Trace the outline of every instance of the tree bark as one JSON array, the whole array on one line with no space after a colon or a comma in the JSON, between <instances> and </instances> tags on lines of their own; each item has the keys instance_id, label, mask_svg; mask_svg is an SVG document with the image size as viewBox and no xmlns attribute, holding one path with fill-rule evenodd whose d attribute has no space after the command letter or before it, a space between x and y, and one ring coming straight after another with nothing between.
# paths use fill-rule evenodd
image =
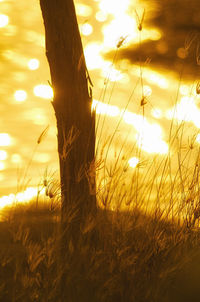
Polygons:
<instances>
[{"instance_id":1,"label":"tree bark","mask_svg":"<svg viewBox=\"0 0 200 302\"><path fill-rule=\"evenodd\" d=\"M90 212L94 213L96 209L94 158L95 152L95 115L91 111L92 97L91 82L86 67L80 35L73 0L40 0L40 4L44 21L46 41L46 53L49 64L52 84L54 92L54 98L52 103L55 111L58 133L57 137L58 141L58 148L60 167L61 193L61 223L63 234L62 246L64 252L70 241L71 247L75 249L85 217Z\"/></svg>"}]
</instances>

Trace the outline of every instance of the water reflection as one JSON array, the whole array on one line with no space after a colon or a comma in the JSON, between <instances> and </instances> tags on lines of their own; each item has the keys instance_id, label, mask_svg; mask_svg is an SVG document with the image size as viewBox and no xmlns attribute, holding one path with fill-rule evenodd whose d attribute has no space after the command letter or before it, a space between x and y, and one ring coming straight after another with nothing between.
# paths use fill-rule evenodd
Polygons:
<instances>
[{"instance_id":1,"label":"water reflection","mask_svg":"<svg viewBox=\"0 0 200 302\"><path fill-rule=\"evenodd\" d=\"M98 100L94 100L93 104L98 115L106 116L102 137L110 129L110 136L120 120L119 141L115 140L110 148L113 153L107 156L111 159L115 149L120 150L122 139L130 133L126 145L127 151L130 146L131 153L125 158L130 167L136 168L142 157L167 154L169 149L167 135L171 119L184 120L199 128L199 122L198 95L185 83L181 84L175 107L171 95L176 97L176 90L174 86L178 86L172 70L178 71L184 62L183 74L195 76L199 59L198 37L200 17L198 12L199 4L195 1L154 1L149 6L149 1L123 0L77 1L76 6L87 64L94 82L94 95ZM38 176L38 169L44 167L51 160L55 167L58 167L56 144L55 118L50 103L53 97L53 90L48 84L50 78L44 50L44 33L38 0L8 3L1 1L0 12L0 26L2 30L1 50L2 66L0 70L2 80L1 89L2 100L1 104L2 116L0 139L0 146L9 147L9 153L5 150L0 150L0 160L1 180L5 179L9 182L8 186L16 182L16 168L20 163L27 164L33 151L34 140L42 130L41 126L51 125L52 134L34 157L34 163L35 171L30 171L32 177ZM145 9L144 25L141 33L138 27ZM15 195L2 198L2 202L15 200ZM4 192L4 184L2 184L0 195L9 194ZM31 197L36 193L34 188L31 194L24 195ZM20 145L19 151L14 145L13 141ZM142 67L134 65L139 62L143 62ZM159 67L169 70L161 73ZM133 95L129 103L130 90ZM177 4L180 12L177 17ZM117 47L123 39L124 44ZM138 152L132 150L135 145ZM195 141L199 142L198 134Z\"/></svg>"},{"instance_id":2,"label":"water reflection","mask_svg":"<svg viewBox=\"0 0 200 302\"><path fill-rule=\"evenodd\" d=\"M11 144L11 136L7 133L0 133L0 146L10 146Z\"/></svg>"},{"instance_id":3,"label":"water reflection","mask_svg":"<svg viewBox=\"0 0 200 302\"><path fill-rule=\"evenodd\" d=\"M14 93L14 97L17 102L22 102L26 100L27 98L27 92L24 90L18 90Z\"/></svg>"},{"instance_id":4,"label":"water reflection","mask_svg":"<svg viewBox=\"0 0 200 302\"><path fill-rule=\"evenodd\" d=\"M34 58L32 60L31 58L28 62L28 66L30 70L37 70L39 68L40 64L39 60Z\"/></svg>"},{"instance_id":5,"label":"water reflection","mask_svg":"<svg viewBox=\"0 0 200 302\"><path fill-rule=\"evenodd\" d=\"M35 95L38 97L46 99L52 99L53 97L53 92L52 88L48 85L42 84L35 86L33 90Z\"/></svg>"},{"instance_id":6,"label":"water reflection","mask_svg":"<svg viewBox=\"0 0 200 302\"><path fill-rule=\"evenodd\" d=\"M149 67L157 68L161 68L173 70L185 77L191 79L195 78L199 70L200 60L200 4L198 0L179 0L167 1L169 0L151 1L150 6L148 1L142 0L141 2L147 7L144 22L144 27L158 29L161 34L160 38L155 41L151 37L151 36L140 45L134 43L126 48L122 49L120 53L120 58L128 58L133 63L143 63L148 59L150 60ZM144 36L142 32L140 36Z\"/></svg>"},{"instance_id":7,"label":"water reflection","mask_svg":"<svg viewBox=\"0 0 200 302\"><path fill-rule=\"evenodd\" d=\"M4 150L0 150L0 160L6 160L8 156L6 151Z\"/></svg>"},{"instance_id":8,"label":"water reflection","mask_svg":"<svg viewBox=\"0 0 200 302\"><path fill-rule=\"evenodd\" d=\"M0 28L7 26L9 22L9 17L6 15L0 14Z\"/></svg>"}]
</instances>

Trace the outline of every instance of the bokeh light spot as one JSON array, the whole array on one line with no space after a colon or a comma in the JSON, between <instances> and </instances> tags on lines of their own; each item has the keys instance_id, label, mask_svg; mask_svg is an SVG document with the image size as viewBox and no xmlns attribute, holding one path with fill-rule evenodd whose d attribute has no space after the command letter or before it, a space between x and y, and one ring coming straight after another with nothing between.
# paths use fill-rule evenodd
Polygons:
<instances>
[{"instance_id":1,"label":"bokeh light spot","mask_svg":"<svg viewBox=\"0 0 200 302\"><path fill-rule=\"evenodd\" d=\"M133 158L130 158L128 162L130 167L134 168L138 165L139 161L140 160L136 157L131 157Z\"/></svg>"},{"instance_id":2,"label":"bokeh light spot","mask_svg":"<svg viewBox=\"0 0 200 302\"><path fill-rule=\"evenodd\" d=\"M7 158L7 152L4 150L0 150L0 160L6 160Z\"/></svg>"},{"instance_id":3,"label":"bokeh light spot","mask_svg":"<svg viewBox=\"0 0 200 302\"><path fill-rule=\"evenodd\" d=\"M107 49L108 50L117 47L118 42L121 37L126 37L126 43L130 42L130 40L135 39L137 36L137 29L136 31L137 26L135 20L129 16L125 14L126 15L121 15L120 17L115 19L111 21L109 25L102 28L102 30L104 37L104 45Z\"/></svg>"},{"instance_id":4,"label":"bokeh light spot","mask_svg":"<svg viewBox=\"0 0 200 302\"><path fill-rule=\"evenodd\" d=\"M40 97L46 99L52 99L53 97L53 89L48 85L41 84L36 86L35 86L33 91L34 91L35 96Z\"/></svg>"},{"instance_id":5,"label":"bokeh light spot","mask_svg":"<svg viewBox=\"0 0 200 302\"><path fill-rule=\"evenodd\" d=\"M102 11L98 11L95 16L97 21L101 22L105 22L107 19L107 14Z\"/></svg>"},{"instance_id":6,"label":"bokeh light spot","mask_svg":"<svg viewBox=\"0 0 200 302\"><path fill-rule=\"evenodd\" d=\"M80 3L76 3L75 5L76 9L76 13L78 16L87 17L91 15L92 13L92 8L90 6Z\"/></svg>"},{"instance_id":7,"label":"bokeh light spot","mask_svg":"<svg viewBox=\"0 0 200 302\"><path fill-rule=\"evenodd\" d=\"M9 134L7 133L0 133L0 146L7 146L11 145L11 138Z\"/></svg>"},{"instance_id":8,"label":"bokeh light spot","mask_svg":"<svg viewBox=\"0 0 200 302\"><path fill-rule=\"evenodd\" d=\"M81 28L81 32L84 36L88 36L92 34L93 30L93 27L88 23L86 23L82 25Z\"/></svg>"},{"instance_id":9,"label":"bokeh light spot","mask_svg":"<svg viewBox=\"0 0 200 302\"><path fill-rule=\"evenodd\" d=\"M12 155L11 158L11 162L15 164L19 164L22 160L20 155L16 153Z\"/></svg>"},{"instance_id":10,"label":"bokeh light spot","mask_svg":"<svg viewBox=\"0 0 200 302\"><path fill-rule=\"evenodd\" d=\"M196 142L200 144L200 135L199 133L196 137Z\"/></svg>"},{"instance_id":11,"label":"bokeh light spot","mask_svg":"<svg viewBox=\"0 0 200 302\"><path fill-rule=\"evenodd\" d=\"M31 70L35 70L39 68L40 63L38 59L30 59L28 63L28 68Z\"/></svg>"},{"instance_id":12,"label":"bokeh light spot","mask_svg":"<svg viewBox=\"0 0 200 302\"><path fill-rule=\"evenodd\" d=\"M115 117L119 115L120 113L120 111L118 107L116 106L111 105L103 103L99 101L95 100L93 100L92 106L92 110L95 110L96 112L96 114L109 115L107 116Z\"/></svg>"},{"instance_id":13,"label":"bokeh light spot","mask_svg":"<svg viewBox=\"0 0 200 302\"><path fill-rule=\"evenodd\" d=\"M84 52L85 57L87 65L87 66L90 70L98 68L101 68L104 63L105 65L105 63L100 54L100 53L102 49L102 45L99 43L97 43L93 42L95 43L90 43L85 47Z\"/></svg>"},{"instance_id":14,"label":"bokeh light spot","mask_svg":"<svg viewBox=\"0 0 200 302\"><path fill-rule=\"evenodd\" d=\"M151 113L153 117L158 119L162 118L163 114L161 109L157 108L153 108L151 111Z\"/></svg>"},{"instance_id":15,"label":"bokeh light spot","mask_svg":"<svg viewBox=\"0 0 200 302\"><path fill-rule=\"evenodd\" d=\"M190 91L190 89L188 85L181 85L180 88L180 94L184 96L185 96L189 95Z\"/></svg>"},{"instance_id":16,"label":"bokeh light spot","mask_svg":"<svg viewBox=\"0 0 200 302\"><path fill-rule=\"evenodd\" d=\"M152 88L149 86L145 85L143 88L143 92L145 97L147 97L151 95L152 93Z\"/></svg>"},{"instance_id":17,"label":"bokeh light spot","mask_svg":"<svg viewBox=\"0 0 200 302\"><path fill-rule=\"evenodd\" d=\"M4 170L5 168L5 163L4 162L0 162L0 171Z\"/></svg>"},{"instance_id":18,"label":"bokeh light spot","mask_svg":"<svg viewBox=\"0 0 200 302\"><path fill-rule=\"evenodd\" d=\"M116 16L120 15L121 16L127 9L129 5L129 0L122 0L124 1L118 0L101 0L99 6L99 7L102 11L113 15Z\"/></svg>"},{"instance_id":19,"label":"bokeh light spot","mask_svg":"<svg viewBox=\"0 0 200 302\"><path fill-rule=\"evenodd\" d=\"M18 102L22 102L26 100L27 99L27 95L26 91L22 90L17 90L14 95L16 101Z\"/></svg>"},{"instance_id":20,"label":"bokeh light spot","mask_svg":"<svg viewBox=\"0 0 200 302\"><path fill-rule=\"evenodd\" d=\"M2 28L8 25L9 21L9 17L7 15L1 14L0 15L0 28Z\"/></svg>"}]
</instances>

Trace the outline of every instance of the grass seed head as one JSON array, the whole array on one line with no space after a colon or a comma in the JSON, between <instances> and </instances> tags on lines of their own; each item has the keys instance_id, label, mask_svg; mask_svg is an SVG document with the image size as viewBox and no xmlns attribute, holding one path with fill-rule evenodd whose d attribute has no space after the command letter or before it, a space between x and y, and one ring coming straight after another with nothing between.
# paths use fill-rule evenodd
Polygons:
<instances>
[{"instance_id":1,"label":"grass seed head","mask_svg":"<svg viewBox=\"0 0 200 302\"><path fill-rule=\"evenodd\" d=\"M37 143L38 144L40 144L47 134L49 128L49 124L42 132L38 138Z\"/></svg>"}]
</instances>

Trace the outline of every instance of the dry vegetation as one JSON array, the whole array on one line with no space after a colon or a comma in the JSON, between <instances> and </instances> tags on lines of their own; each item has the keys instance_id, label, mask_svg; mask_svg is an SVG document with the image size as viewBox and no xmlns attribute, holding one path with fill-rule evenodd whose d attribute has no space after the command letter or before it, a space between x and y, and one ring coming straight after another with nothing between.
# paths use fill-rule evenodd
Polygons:
<instances>
[{"instance_id":1,"label":"dry vegetation","mask_svg":"<svg viewBox=\"0 0 200 302\"><path fill-rule=\"evenodd\" d=\"M181 178L180 165L175 176L171 175L171 183L165 182L165 177L169 172L169 155L159 163L161 171L160 183L156 185L157 191L157 196L149 209L145 201L145 196L149 204L152 198L143 191L144 171L140 173L141 165L134 170L130 183L137 178L137 183L128 188L121 179L126 172L119 170L120 160L115 166L115 170L107 169L107 185L102 189L97 190L100 207L97 214L86 216L75 246L70 241L66 247L67 259L66 267L60 266L60 211L58 191L53 186L53 179L45 177L43 185L46 189L46 197L38 196L37 200L25 205L18 205L4 210L0 227L0 301L53 301L60 301L60 291L59 282L64 270L67 274L67 282L65 295L66 299L61 301L93 301L102 302L131 301L135 302L144 301L197 301L200 293L198 282L200 275L199 261L200 255L199 251L200 243L197 212L199 199L198 180L199 170L195 167L192 175L190 171ZM155 185L157 175L148 171L153 169L146 167L148 184L147 192ZM71 209L68 219L76 219L76 209ZM113 202L117 205L114 212L110 209ZM188 188L186 182L191 185L190 176L193 180L193 187ZM183 189L187 196L188 200L184 199ZM182 185L174 185L179 183L182 178Z\"/></svg>"},{"instance_id":2,"label":"dry vegetation","mask_svg":"<svg viewBox=\"0 0 200 302\"><path fill-rule=\"evenodd\" d=\"M86 214L80 232L77 237L75 246L70 240L66 247L67 261L65 267L61 266L60 255L60 201L58 184L53 182L53 177L45 174L43 185L46 191L46 197L38 195L37 199L25 205L17 205L11 208L4 209L0 226L0 301L5 302L37 302L53 302L57 301L76 302L169 302L199 301L200 291L198 284L200 276L200 254L199 250L200 244L199 219L200 213L199 161L200 149L195 143L195 134L186 146L184 140L185 124L172 122L169 137L169 153L162 157L156 157L150 161L142 160L142 154L136 153L141 156L141 160L131 175L121 151L116 155L113 165L104 165L107 159L108 151L113 139L105 143L104 150L98 154L95 168L97 173L97 197L99 204L97 213ZM65 292L65 300L60 300L60 280L63 272L67 274ZM71 208L69 212L69 222L76 218L76 209ZM138 30L142 31L142 20L138 20ZM41 135L37 143L40 144L47 129ZM103 95L105 98L108 82L106 82ZM32 161L31 160L25 172L26 177Z\"/></svg>"}]
</instances>

